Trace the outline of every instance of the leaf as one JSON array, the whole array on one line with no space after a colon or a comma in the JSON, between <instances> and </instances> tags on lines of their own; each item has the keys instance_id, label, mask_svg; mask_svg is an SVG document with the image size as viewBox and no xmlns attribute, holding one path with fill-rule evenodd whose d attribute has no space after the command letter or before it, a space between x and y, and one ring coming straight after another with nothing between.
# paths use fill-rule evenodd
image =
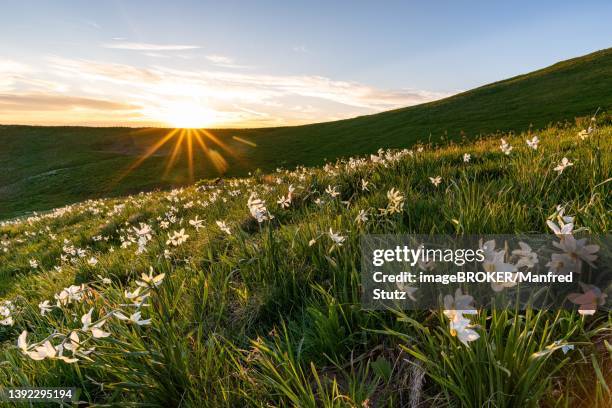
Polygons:
<instances>
[{"instance_id":1,"label":"leaf","mask_svg":"<svg viewBox=\"0 0 612 408\"><path fill-rule=\"evenodd\" d=\"M385 358L381 356L375 361L370 364L370 365L374 371L374 373L383 379L387 382L390 380L392 372L392 367L390 363Z\"/></svg>"}]
</instances>

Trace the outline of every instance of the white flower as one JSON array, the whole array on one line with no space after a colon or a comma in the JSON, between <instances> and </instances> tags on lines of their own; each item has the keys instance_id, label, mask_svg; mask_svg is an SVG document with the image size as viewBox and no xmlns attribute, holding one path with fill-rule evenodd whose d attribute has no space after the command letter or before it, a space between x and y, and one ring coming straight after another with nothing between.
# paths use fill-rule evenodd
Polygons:
<instances>
[{"instance_id":1,"label":"white flower","mask_svg":"<svg viewBox=\"0 0 612 408\"><path fill-rule=\"evenodd\" d=\"M364 179L361 179L361 187L362 191L369 191L368 185L370 184L369 182Z\"/></svg>"},{"instance_id":2,"label":"white flower","mask_svg":"<svg viewBox=\"0 0 612 408\"><path fill-rule=\"evenodd\" d=\"M203 223L203 220L199 220L197 214L196 216L193 220L189 220L189 224L195 228L197 232L201 228L203 228L202 221Z\"/></svg>"},{"instance_id":3,"label":"white flower","mask_svg":"<svg viewBox=\"0 0 612 408\"><path fill-rule=\"evenodd\" d=\"M500 272L508 272L513 273L512 277L516 277L517 268L515 265L505 262L505 250L495 251L495 241L491 240L486 242L484 246L480 246L484 251L485 258L482 262L484 271L489 273ZM498 282L497 281L491 282L491 287L496 292L502 291L504 288L516 286L515 278L511 280Z\"/></svg>"},{"instance_id":4,"label":"white flower","mask_svg":"<svg viewBox=\"0 0 612 408\"><path fill-rule=\"evenodd\" d=\"M107 284L107 285L112 283L111 279L104 277L100 275L97 275L97 277L103 284Z\"/></svg>"},{"instance_id":5,"label":"white flower","mask_svg":"<svg viewBox=\"0 0 612 408\"><path fill-rule=\"evenodd\" d=\"M582 315L590 315L594 314L598 306L603 306L606 302L607 294L602 292L597 286L580 283L581 286L584 293L573 293L568 295L568 299L573 303L580 306L578 312Z\"/></svg>"},{"instance_id":6,"label":"white flower","mask_svg":"<svg viewBox=\"0 0 612 408\"><path fill-rule=\"evenodd\" d=\"M566 235L563 239L558 242L553 242L553 246L554 246L561 250L571 258L577 261L577 260L581 259L593 266L593 262L597 259L597 255L594 255L600 250L599 246L594 244L590 245L587 245L587 238L584 238L576 240L573 235Z\"/></svg>"},{"instance_id":7,"label":"white flower","mask_svg":"<svg viewBox=\"0 0 612 408\"><path fill-rule=\"evenodd\" d=\"M328 185L328 186L325 191L328 194L333 198L334 198L340 194L336 189L336 187L334 186Z\"/></svg>"},{"instance_id":8,"label":"white flower","mask_svg":"<svg viewBox=\"0 0 612 408\"><path fill-rule=\"evenodd\" d=\"M266 220L270 220L274 218L269 212L265 206L265 202L257 197L256 193L251 193L251 194L248 200L247 205L249 209L252 216L256 219L259 224Z\"/></svg>"},{"instance_id":9,"label":"white flower","mask_svg":"<svg viewBox=\"0 0 612 408\"><path fill-rule=\"evenodd\" d=\"M563 254L556 253L551 254L551 260L545 265L553 272L559 274L566 274L570 272L580 272L581 268L580 262L576 259L571 258L568 254L562 253Z\"/></svg>"},{"instance_id":10,"label":"white flower","mask_svg":"<svg viewBox=\"0 0 612 408\"><path fill-rule=\"evenodd\" d=\"M403 211L403 207L405 198L399 191L393 188L387 192L387 196L388 202L387 207L383 209L380 209L381 214L389 214L400 213Z\"/></svg>"},{"instance_id":11,"label":"white flower","mask_svg":"<svg viewBox=\"0 0 612 408\"><path fill-rule=\"evenodd\" d=\"M442 180L441 176L436 176L435 178L433 177L429 177L430 182L436 187L438 187L439 184L441 184Z\"/></svg>"},{"instance_id":12,"label":"white flower","mask_svg":"<svg viewBox=\"0 0 612 408\"><path fill-rule=\"evenodd\" d=\"M450 332L452 336L456 336L463 344L468 345L469 342L477 340L480 337L478 333L471 328L472 326L470 320L466 318L462 318L458 319L450 320Z\"/></svg>"},{"instance_id":13,"label":"white flower","mask_svg":"<svg viewBox=\"0 0 612 408\"><path fill-rule=\"evenodd\" d=\"M368 215L366 211L362 209L358 214L355 219L355 223L356 221L359 225L368 221Z\"/></svg>"},{"instance_id":14,"label":"white flower","mask_svg":"<svg viewBox=\"0 0 612 408\"><path fill-rule=\"evenodd\" d=\"M78 302L82 300L84 295L85 289L85 285L76 286L78 285L72 285L68 287L63 289L59 294L55 294L54 297L57 301L57 305L65 305L69 304L73 302Z\"/></svg>"},{"instance_id":15,"label":"white flower","mask_svg":"<svg viewBox=\"0 0 612 408\"><path fill-rule=\"evenodd\" d=\"M516 268L519 269L523 267L526 267L530 269L534 267L538 262L538 257L536 253L532 251L531 247L527 244L523 242L519 242L520 249L516 249L512 251L512 255L520 257L516 264Z\"/></svg>"},{"instance_id":16,"label":"white flower","mask_svg":"<svg viewBox=\"0 0 612 408\"><path fill-rule=\"evenodd\" d=\"M589 126L588 129L584 129L579 132L578 135L579 136L581 140L584 140L594 131L594 127L593 126ZM595 119L593 116L592 121L596 120Z\"/></svg>"},{"instance_id":17,"label":"white flower","mask_svg":"<svg viewBox=\"0 0 612 408\"><path fill-rule=\"evenodd\" d=\"M463 344L467 345L471 341L477 340L480 337L478 333L471 329L471 322L463 315L474 315L478 312L471 304L473 300L472 296L462 293L461 289L457 289L454 298L451 294L444 297L444 314L450 321L450 332L452 336L456 336Z\"/></svg>"},{"instance_id":18,"label":"white flower","mask_svg":"<svg viewBox=\"0 0 612 408\"><path fill-rule=\"evenodd\" d=\"M471 158L471 154L467 153L466 152L463 156L463 161L466 163L470 162Z\"/></svg>"},{"instance_id":19,"label":"white flower","mask_svg":"<svg viewBox=\"0 0 612 408\"><path fill-rule=\"evenodd\" d=\"M316 239L311 239L309 242L309 246L313 246L316 242Z\"/></svg>"},{"instance_id":20,"label":"white flower","mask_svg":"<svg viewBox=\"0 0 612 408\"><path fill-rule=\"evenodd\" d=\"M58 350L48 340L41 344L32 346L27 344L27 335L28 333L25 329L18 338L17 346L24 354L37 361L44 360L45 358L62 360L67 363L73 363L78 361L78 359L65 357L60 352L58 355Z\"/></svg>"},{"instance_id":21,"label":"white flower","mask_svg":"<svg viewBox=\"0 0 612 408\"><path fill-rule=\"evenodd\" d=\"M130 292L127 290L124 291L124 295L126 299L131 301L135 304L142 304L146 299L149 295L146 293L141 296L140 292L142 288L143 287L139 286L134 291Z\"/></svg>"},{"instance_id":22,"label":"white flower","mask_svg":"<svg viewBox=\"0 0 612 408\"><path fill-rule=\"evenodd\" d=\"M331 238L335 245L342 246L343 242L345 241L346 237L333 232L332 228L330 228L329 231L329 237Z\"/></svg>"},{"instance_id":23,"label":"white flower","mask_svg":"<svg viewBox=\"0 0 612 408\"><path fill-rule=\"evenodd\" d=\"M91 331L93 338L104 338L110 336L110 333L104 331L100 328L105 324L106 320L102 320L96 324L92 325L92 316L93 308L91 308L87 314L85 314L81 317L81 321L83 325L82 330L86 332Z\"/></svg>"},{"instance_id":24,"label":"white flower","mask_svg":"<svg viewBox=\"0 0 612 408\"><path fill-rule=\"evenodd\" d=\"M289 207L291 203L291 199L290 196L284 197L285 196L281 196L277 201L281 208L287 208Z\"/></svg>"},{"instance_id":25,"label":"white flower","mask_svg":"<svg viewBox=\"0 0 612 408\"><path fill-rule=\"evenodd\" d=\"M573 223L569 223L565 224L561 221L557 224L551 220L547 220L547 224L550 229L559 237L563 237L572 234L573 229L574 227Z\"/></svg>"},{"instance_id":26,"label":"white flower","mask_svg":"<svg viewBox=\"0 0 612 408\"><path fill-rule=\"evenodd\" d=\"M180 231L174 231L172 235L168 234L169 239L166 241L166 245L171 244L174 246L178 246L185 242L189 237L189 235L185 234L185 230L181 229Z\"/></svg>"},{"instance_id":27,"label":"white flower","mask_svg":"<svg viewBox=\"0 0 612 408\"><path fill-rule=\"evenodd\" d=\"M560 164L553 169L553 170L558 172L560 174L568 167L573 166L573 163L569 161L566 157L563 157Z\"/></svg>"},{"instance_id":28,"label":"white flower","mask_svg":"<svg viewBox=\"0 0 612 408\"><path fill-rule=\"evenodd\" d=\"M152 230L150 226L144 223L140 223L140 228L134 227L132 227L134 231L138 236L145 237L149 240L151 239Z\"/></svg>"},{"instance_id":29,"label":"white flower","mask_svg":"<svg viewBox=\"0 0 612 408\"><path fill-rule=\"evenodd\" d=\"M506 155L509 155L511 152L513 148L512 146L507 143L505 139L502 138L501 141L500 148L502 152Z\"/></svg>"},{"instance_id":30,"label":"white flower","mask_svg":"<svg viewBox=\"0 0 612 408\"><path fill-rule=\"evenodd\" d=\"M41 315L43 316L47 313L51 311L53 307L52 306L48 300L44 300L46 301L41 302L38 306L40 310Z\"/></svg>"},{"instance_id":31,"label":"white flower","mask_svg":"<svg viewBox=\"0 0 612 408\"><path fill-rule=\"evenodd\" d=\"M29 260L30 267L34 269L38 268L39 265L37 260L33 259Z\"/></svg>"},{"instance_id":32,"label":"white flower","mask_svg":"<svg viewBox=\"0 0 612 408\"><path fill-rule=\"evenodd\" d=\"M153 274L153 269L154 268L150 267L148 275L144 273L141 274L141 280L136 281L136 285L143 287L152 287L150 286L156 287L160 285L165 277L165 273L159 274L155 276Z\"/></svg>"},{"instance_id":33,"label":"white flower","mask_svg":"<svg viewBox=\"0 0 612 408\"><path fill-rule=\"evenodd\" d=\"M292 201L293 196L292 195L294 190L295 190L293 186L289 185L288 189L288 193L286 197L285 196L281 196L277 202L281 207L282 208L288 208L290 205Z\"/></svg>"},{"instance_id":34,"label":"white flower","mask_svg":"<svg viewBox=\"0 0 612 408\"><path fill-rule=\"evenodd\" d=\"M121 320L127 321L128 323L132 323L141 326L150 324L151 320L151 319L142 320L141 317L141 313L140 311L136 311L136 312L132 314L128 317L124 315L120 312L115 312L114 315Z\"/></svg>"},{"instance_id":35,"label":"white flower","mask_svg":"<svg viewBox=\"0 0 612 408\"><path fill-rule=\"evenodd\" d=\"M531 140L527 139L526 142L528 146L529 147L534 150L537 150L538 148L539 140L538 136L534 136Z\"/></svg>"},{"instance_id":36,"label":"white flower","mask_svg":"<svg viewBox=\"0 0 612 408\"><path fill-rule=\"evenodd\" d=\"M88 259L87 263L91 266L95 266L98 262L98 260L94 257L93 256L89 259Z\"/></svg>"},{"instance_id":37,"label":"white flower","mask_svg":"<svg viewBox=\"0 0 612 408\"><path fill-rule=\"evenodd\" d=\"M444 312L445 316L451 320L462 318L463 314L467 314L472 315L478 313L472 304L473 300L473 297L467 294L463 294L461 289L459 287L455 292L455 296L451 295L446 295L444 298Z\"/></svg>"},{"instance_id":38,"label":"white flower","mask_svg":"<svg viewBox=\"0 0 612 408\"><path fill-rule=\"evenodd\" d=\"M229 235L231 235L231 231L224 221L216 221L217 226L224 232Z\"/></svg>"}]
</instances>

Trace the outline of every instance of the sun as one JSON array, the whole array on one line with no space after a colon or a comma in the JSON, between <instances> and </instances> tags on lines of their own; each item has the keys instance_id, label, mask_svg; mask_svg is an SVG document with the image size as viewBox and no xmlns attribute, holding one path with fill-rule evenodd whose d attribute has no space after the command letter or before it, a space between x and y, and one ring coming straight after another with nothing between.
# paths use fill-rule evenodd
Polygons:
<instances>
[{"instance_id":1,"label":"sun","mask_svg":"<svg viewBox=\"0 0 612 408\"><path fill-rule=\"evenodd\" d=\"M198 155L210 164L218 174L224 174L228 169L228 163L225 157L232 157L234 161L240 159L223 138L216 135L207 128L216 123L223 123L223 112L216 111L196 101L192 103L186 102L167 102L163 107L147 110L148 116L171 127L166 134L150 145L135 161L119 174L116 182L118 183L139 167L148 159L160 151L167 157L162 179L166 179L172 170L177 164L186 163L189 177L189 181L194 181L196 160ZM233 135L230 140L239 142L253 148L257 147L256 143ZM143 134L153 131L157 128L143 128L136 131Z\"/></svg>"},{"instance_id":2,"label":"sun","mask_svg":"<svg viewBox=\"0 0 612 408\"><path fill-rule=\"evenodd\" d=\"M165 104L163 108L155 115L159 120L174 128L193 129L198 129L208 127L218 122L219 118L216 112L208 107L199 103L179 102Z\"/></svg>"}]
</instances>

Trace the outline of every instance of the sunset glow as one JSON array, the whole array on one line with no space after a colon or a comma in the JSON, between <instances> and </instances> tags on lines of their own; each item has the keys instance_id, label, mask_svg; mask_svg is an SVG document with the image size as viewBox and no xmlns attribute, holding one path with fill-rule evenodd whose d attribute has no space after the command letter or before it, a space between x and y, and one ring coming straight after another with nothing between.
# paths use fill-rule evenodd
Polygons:
<instances>
[{"instance_id":1,"label":"sunset glow","mask_svg":"<svg viewBox=\"0 0 612 408\"><path fill-rule=\"evenodd\" d=\"M192 129L211 127L219 123L219 114L207 107L197 102L178 102L176 103L169 103L165 106L157 110L151 111L151 119L160 121L168 126L177 128Z\"/></svg>"}]
</instances>

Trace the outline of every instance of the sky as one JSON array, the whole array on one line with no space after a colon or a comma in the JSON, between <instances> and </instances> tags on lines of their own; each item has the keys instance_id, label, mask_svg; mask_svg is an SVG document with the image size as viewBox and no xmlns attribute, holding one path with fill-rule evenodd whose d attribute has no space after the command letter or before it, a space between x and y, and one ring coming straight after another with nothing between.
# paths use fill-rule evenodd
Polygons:
<instances>
[{"instance_id":1,"label":"sky","mask_svg":"<svg viewBox=\"0 0 612 408\"><path fill-rule=\"evenodd\" d=\"M515 1L511 2L471 1L228 1L165 1L111 0L98 2L2 0L0 16L0 123L54 125L205 127L260 127L292 125L342 119L427 102L492 82L547 66L556 62L612 46L612 1Z\"/></svg>"}]
</instances>

